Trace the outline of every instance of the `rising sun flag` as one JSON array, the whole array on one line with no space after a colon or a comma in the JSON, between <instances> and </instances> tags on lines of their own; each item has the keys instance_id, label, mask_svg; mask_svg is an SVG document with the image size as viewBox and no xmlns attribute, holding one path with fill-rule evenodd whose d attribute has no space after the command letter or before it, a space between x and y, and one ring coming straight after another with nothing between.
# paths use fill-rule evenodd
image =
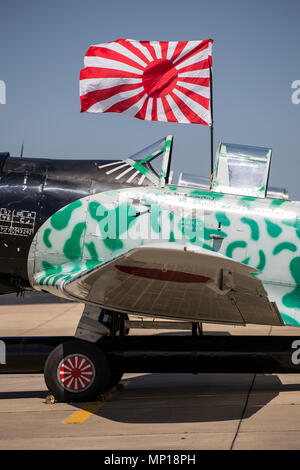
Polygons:
<instances>
[{"instance_id":1,"label":"rising sun flag","mask_svg":"<svg viewBox=\"0 0 300 470\"><path fill-rule=\"evenodd\" d=\"M159 42L155 41L139 41L128 39L119 39L115 41L91 46L86 53L84 60L85 67L80 71L80 88L81 112L101 113L108 112L123 113L144 120L186 123L193 123L212 126L211 109L211 61L212 40Z\"/></svg>"}]
</instances>

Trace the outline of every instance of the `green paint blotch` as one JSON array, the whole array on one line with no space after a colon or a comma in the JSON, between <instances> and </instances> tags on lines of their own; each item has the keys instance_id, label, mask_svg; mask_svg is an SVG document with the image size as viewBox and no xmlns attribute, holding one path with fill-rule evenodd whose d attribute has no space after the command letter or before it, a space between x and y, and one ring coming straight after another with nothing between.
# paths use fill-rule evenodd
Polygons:
<instances>
[{"instance_id":1,"label":"green paint blotch","mask_svg":"<svg viewBox=\"0 0 300 470\"><path fill-rule=\"evenodd\" d=\"M225 212L216 212L215 216L217 220L217 222L224 226L230 226L230 221L226 215Z\"/></svg>"},{"instance_id":2,"label":"green paint blotch","mask_svg":"<svg viewBox=\"0 0 300 470\"><path fill-rule=\"evenodd\" d=\"M77 224L76 224L72 231L72 233L69 239L67 239L63 248L63 252L66 257L67 258L73 261L77 260L81 257L82 253L81 239L84 232L86 228L86 224L85 222L81 222Z\"/></svg>"},{"instance_id":3,"label":"green paint blotch","mask_svg":"<svg viewBox=\"0 0 300 470\"><path fill-rule=\"evenodd\" d=\"M268 234L273 238L274 238L278 237L281 233L282 232L282 228L278 225L267 219L265 219Z\"/></svg>"},{"instance_id":4,"label":"green paint blotch","mask_svg":"<svg viewBox=\"0 0 300 470\"><path fill-rule=\"evenodd\" d=\"M300 326L300 323L295 319L289 315L285 314L280 312L280 314L285 324L293 326Z\"/></svg>"},{"instance_id":5,"label":"green paint blotch","mask_svg":"<svg viewBox=\"0 0 300 470\"><path fill-rule=\"evenodd\" d=\"M276 206L276 207L280 206L286 202L285 200L274 200L271 202L271 206Z\"/></svg>"},{"instance_id":6,"label":"green paint blotch","mask_svg":"<svg viewBox=\"0 0 300 470\"><path fill-rule=\"evenodd\" d=\"M266 264L266 258L265 253L261 250L259 250L259 263L256 268L257 269L260 271L264 271L263 270Z\"/></svg>"},{"instance_id":7,"label":"green paint blotch","mask_svg":"<svg viewBox=\"0 0 300 470\"><path fill-rule=\"evenodd\" d=\"M242 217L241 220L242 223L249 225L251 232L251 239L257 241L259 238L259 227L257 222L253 219L245 217Z\"/></svg>"},{"instance_id":8,"label":"green paint blotch","mask_svg":"<svg viewBox=\"0 0 300 470\"><path fill-rule=\"evenodd\" d=\"M297 248L295 244L288 242L284 242L279 244L274 248L273 253L273 255L277 255L278 254L284 250L288 250L292 252L296 252L297 250Z\"/></svg>"},{"instance_id":9,"label":"green paint blotch","mask_svg":"<svg viewBox=\"0 0 300 470\"><path fill-rule=\"evenodd\" d=\"M89 212L92 218L98 222L102 240L105 246L112 251L115 251L123 248L123 243L120 239L121 235L130 229L131 224L137 221L135 208L127 203L123 203L113 209L109 209L97 202L94 201L89 204ZM104 225L101 223L103 219L107 219L107 223ZM101 209L102 214L99 214L99 209Z\"/></svg>"},{"instance_id":10,"label":"green paint blotch","mask_svg":"<svg viewBox=\"0 0 300 470\"><path fill-rule=\"evenodd\" d=\"M197 190L193 190L191 191L190 192L190 196L199 198L207 196L211 197L213 199L219 199L224 197L224 194L220 193L216 193L211 191L203 191Z\"/></svg>"},{"instance_id":11,"label":"green paint blotch","mask_svg":"<svg viewBox=\"0 0 300 470\"><path fill-rule=\"evenodd\" d=\"M82 206L82 202L79 200L73 202L67 206L63 209L55 213L50 219L52 227L56 230L62 230L66 228L70 221L73 211L78 208Z\"/></svg>"},{"instance_id":12,"label":"green paint blotch","mask_svg":"<svg viewBox=\"0 0 300 470\"><path fill-rule=\"evenodd\" d=\"M43 237L43 241L46 247L48 248L52 248L52 245L49 238L50 235L52 230L51 228L48 228L44 230Z\"/></svg>"},{"instance_id":13,"label":"green paint blotch","mask_svg":"<svg viewBox=\"0 0 300 470\"><path fill-rule=\"evenodd\" d=\"M290 268L291 275L292 275L295 281L296 287L290 292L283 296L282 301L282 302L286 307L291 308L296 308L300 309L300 288L298 287L300 284L300 257L296 257L291 260L289 268Z\"/></svg>"},{"instance_id":14,"label":"green paint blotch","mask_svg":"<svg viewBox=\"0 0 300 470\"><path fill-rule=\"evenodd\" d=\"M239 241L235 241L229 244L226 249L226 256L230 257L231 259L233 256L233 251L238 248L246 248L247 244L245 241L241 240Z\"/></svg>"},{"instance_id":15,"label":"green paint blotch","mask_svg":"<svg viewBox=\"0 0 300 470\"><path fill-rule=\"evenodd\" d=\"M86 265L87 269L90 269L100 264L97 251L94 242L84 244L89 252L91 258L88 260L86 260Z\"/></svg>"}]
</instances>

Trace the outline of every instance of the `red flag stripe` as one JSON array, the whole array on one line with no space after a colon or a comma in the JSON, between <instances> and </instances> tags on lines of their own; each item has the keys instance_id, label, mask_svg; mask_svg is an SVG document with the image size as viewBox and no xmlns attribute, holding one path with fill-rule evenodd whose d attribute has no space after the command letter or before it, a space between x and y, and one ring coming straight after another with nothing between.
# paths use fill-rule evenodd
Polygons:
<instances>
[{"instance_id":1,"label":"red flag stripe","mask_svg":"<svg viewBox=\"0 0 300 470\"><path fill-rule=\"evenodd\" d=\"M157 99L154 99L153 102L152 111L151 118L153 121L157 121Z\"/></svg>"},{"instance_id":2,"label":"red flag stripe","mask_svg":"<svg viewBox=\"0 0 300 470\"><path fill-rule=\"evenodd\" d=\"M178 77L178 81L182 81L188 83L204 86L209 88L210 86L210 78L206 77Z\"/></svg>"},{"instance_id":3,"label":"red flag stripe","mask_svg":"<svg viewBox=\"0 0 300 470\"><path fill-rule=\"evenodd\" d=\"M165 114L168 121L173 122L178 122L178 121L171 109L169 104L165 97L162 97L161 99Z\"/></svg>"},{"instance_id":4,"label":"red flag stripe","mask_svg":"<svg viewBox=\"0 0 300 470\"><path fill-rule=\"evenodd\" d=\"M124 63L133 67L137 68L144 71L144 67L137 62L136 62L132 60L126 56L110 49L108 49L104 47L99 47L91 46L86 55L88 57L94 56L102 58L104 58L117 61L121 63L121 64Z\"/></svg>"},{"instance_id":5,"label":"red flag stripe","mask_svg":"<svg viewBox=\"0 0 300 470\"><path fill-rule=\"evenodd\" d=\"M200 95L190 90L179 85L178 86L177 84L175 88L183 93L195 101L206 109L209 110L209 105L210 99Z\"/></svg>"},{"instance_id":6,"label":"red flag stripe","mask_svg":"<svg viewBox=\"0 0 300 470\"><path fill-rule=\"evenodd\" d=\"M155 50L151 44L150 45L149 41L140 41L140 42L149 52L153 59L154 60L158 59L157 58Z\"/></svg>"},{"instance_id":7,"label":"red flag stripe","mask_svg":"<svg viewBox=\"0 0 300 470\"><path fill-rule=\"evenodd\" d=\"M171 58L172 61L174 62L176 59L181 53L188 43L188 41L179 41L177 45Z\"/></svg>"},{"instance_id":8,"label":"red flag stripe","mask_svg":"<svg viewBox=\"0 0 300 470\"><path fill-rule=\"evenodd\" d=\"M205 121L200 117L185 103L176 95L172 92L171 91L170 95L173 99L182 112L189 121L207 126L209 124Z\"/></svg>"},{"instance_id":9,"label":"red flag stripe","mask_svg":"<svg viewBox=\"0 0 300 470\"><path fill-rule=\"evenodd\" d=\"M167 42L163 41L165 42L160 42L161 49L162 53L162 58L165 59L167 58L168 44L168 42Z\"/></svg>"},{"instance_id":10,"label":"red flag stripe","mask_svg":"<svg viewBox=\"0 0 300 470\"><path fill-rule=\"evenodd\" d=\"M207 59L205 59L203 60L190 65L186 66L182 68L178 69L178 73L183 73L191 71L200 70L209 69L209 63Z\"/></svg>"},{"instance_id":11,"label":"red flag stripe","mask_svg":"<svg viewBox=\"0 0 300 470\"><path fill-rule=\"evenodd\" d=\"M197 54L202 51L203 51L208 48L209 44L209 41L202 41L199 45L189 51L185 54L176 62L176 66L180 64L186 60Z\"/></svg>"},{"instance_id":12,"label":"red flag stripe","mask_svg":"<svg viewBox=\"0 0 300 470\"><path fill-rule=\"evenodd\" d=\"M141 75L130 72L119 70L106 68L94 67L86 67L81 70L80 75L80 80L86 79L97 78L121 78L119 79L126 78L141 78Z\"/></svg>"},{"instance_id":13,"label":"red flag stripe","mask_svg":"<svg viewBox=\"0 0 300 470\"><path fill-rule=\"evenodd\" d=\"M142 84L138 83L138 84L121 85L105 89L95 90L81 96L81 100L82 106L84 111L96 103L107 99L117 94L122 92L140 88Z\"/></svg>"},{"instance_id":14,"label":"red flag stripe","mask_svg":"<svg viewBox=\"0 0 300 470\"><path fill-rule=\"evenodd\" d=\"M148 64L149 62L150 64L149 60L142 52L139 48L135 46L134 42L124 39L119 39L115 42L121 43L120 44L125 47L131 52L136 55L142 60Z\"/></svg>"},{"instance_id":15,"label":"red flag stripe","mask_svg":"<svg viewBox=\"0 0 300 470\"><path fill-rule=\"evenodd\" d=\"M149 100L149 97L147 97L143 104L142 108L140 110L135 116L135 117L140 119L145 120L147 108Z\"/></svg>"},{"instance_id":16,"label":"red flag stripe","mask_svg":"<svg viewBox=\"0 0 300 470\"><path fill-rule=\"evenodd\" d=\"M113 105L104 112L116 112L120 113L124 112L139 101L144 95L145 97L145 93L143 90L142 92L135 96L119 102Z\"/></svg>"}]
</instances>

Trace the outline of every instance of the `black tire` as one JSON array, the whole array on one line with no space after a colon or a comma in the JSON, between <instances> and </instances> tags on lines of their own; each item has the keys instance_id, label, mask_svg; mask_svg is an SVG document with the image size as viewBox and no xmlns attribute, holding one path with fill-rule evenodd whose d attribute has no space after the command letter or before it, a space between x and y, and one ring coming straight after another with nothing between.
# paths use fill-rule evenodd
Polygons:
<instances>
[{"instance_id":1,"label":"black tire","mask_svg":"<svg viewBox=\"0 0 300 470\"><path fill-rule=\"evenodd\" d=\"M111 380L111 370L106 355L94 344L80 340L75 340L60 344L51 352L46 361L44 369L44 375L46 384L50 392L58 402L72 402L79 401L83 402L95 399L101 393L107 389Z\"/></svg>"},{"instance_id":2,"label":"black tire","mask_svg":"<svg viewBox=\"0 0 300 470\"><path fill-rule=\"evenodd\" d=\"M118 385L123 375L124 375L123 372L117 371L112 371L111 376L111 378L107 390L109 390Z\"/></svg>"}]
</instances>

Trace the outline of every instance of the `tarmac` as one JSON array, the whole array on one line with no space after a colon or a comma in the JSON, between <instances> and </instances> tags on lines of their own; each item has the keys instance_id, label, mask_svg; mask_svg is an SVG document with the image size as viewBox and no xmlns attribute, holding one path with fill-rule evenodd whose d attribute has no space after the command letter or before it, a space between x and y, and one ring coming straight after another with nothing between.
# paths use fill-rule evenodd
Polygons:
<instances>
[{"instance_id":1,"label":"tarmac","mask_svg":"<svg viewBox=\"0 0 300 470\"><path fill-rule=\"evenodd\" d=\"M0 374L0 450L27 449L102 449L106 450L125 449L176 450L201 449L300 449L300 374L208 374L128 374L124 375L120 386L101 397L97 402L80 404L46 403L48 392L42 374ZM0 296L0 312L1 336L28 336L73 335L84 305L62 301L43 293L27 293L24 298L8 295ZM204 334L261 335L300 335L298 328L260 326L232 327L203 324ZM163 333L158 330L145 330L142 334L152 334ZM129 334L141 334L139 329Z\"/></svg>"}]
</instances>

